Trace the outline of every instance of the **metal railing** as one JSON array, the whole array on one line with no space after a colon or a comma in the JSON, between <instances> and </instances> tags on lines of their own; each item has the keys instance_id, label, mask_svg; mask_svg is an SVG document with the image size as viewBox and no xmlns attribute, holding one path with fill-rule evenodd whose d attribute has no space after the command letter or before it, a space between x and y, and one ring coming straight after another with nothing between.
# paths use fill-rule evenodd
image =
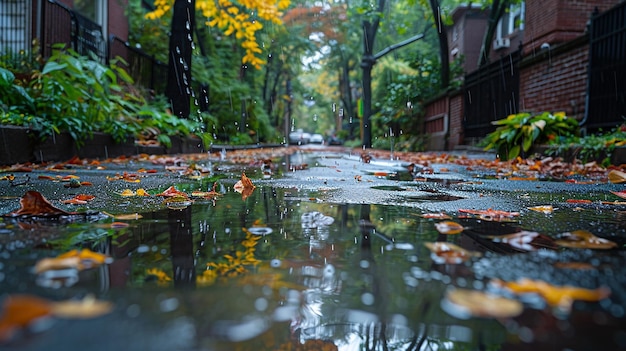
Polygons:
<instances>
[{"instance_id":1,"label":"metal railing","mask_svg":"<svg viewBox=\"0 0 626 351\"><path fill-rule=\"evenodd\" d=\"M519 63L521 59L521 49L509 55L465 76L464 86L465 94L465 105L464 126L466 138L480 138L495 130L495 126L491 122L518 112L519 106Z\"/></svg>"},{"instance_id":2,"label":"metal railing","mask_svg":"<svg viewBox=\"0 0 626 351\"><path fill-rule=\"evenodd\" d=\"M623 2L615 7L601 14L596 11L592 16L589 28L589 63L585 117L582 123L588 130L593 131L600 128L609 129L626 121L626 2Z\"/></svg>"},{"instance_id":3,"label":"metal railing","mask_svg":"<svg viewBox=\"0 0 626 351\"><path fill-rule=\"evenodd\" d=\"M120 57L128 64L122 65L137 84L156 92L164 92L167 79L167 64L160 61L138 49L133 47L128 43L113 35L109 37L108 54L109 59Z\"/></svg>"},{"instance_id":4,"label":"metal railing","mask_svg":"<svg viewBox=\"0 0 626 351\"><path fill-rule=\"evenodd\" d=\"M51 57L54 47L63 44L82 55L94 55L102 61L108 63L112 59L120 57L127 63L124 67L137 84L157 92L164 92L167 74L167 64L160 62L153 57L130 45L122 39L112 36L108 42L103 35L102 26L59 2L55 0L34 1L30 0L0 0L0 64L7 66L15 66L11 61L18 62L25 59L33 60L32 39L38 39L43 59ZM32 25L32 21L36 21L36 25Z\"/></svg>"}]
</instances>

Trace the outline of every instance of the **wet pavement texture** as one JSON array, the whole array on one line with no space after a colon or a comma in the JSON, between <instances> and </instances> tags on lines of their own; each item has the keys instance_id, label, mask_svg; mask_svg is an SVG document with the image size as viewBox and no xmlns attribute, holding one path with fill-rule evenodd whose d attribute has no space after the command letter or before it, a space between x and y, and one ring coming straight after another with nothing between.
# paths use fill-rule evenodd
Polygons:
<instances>
[{"instance_id":1,"label":"wet pavement texture","mask_svg":"<svg viewBox=\"0 0 626 351\"><path fill-rule=\"evenodd\" d=\"M574 184L565 182L498 179L488 170L447 163L407 171L408 162L390 158L363 161L358 151L314 146L281 148L261 152L126 160L98 165L66 165L61 169L41 168L28 172L12 172L16 179L1 181L0 214L7 214L20 208L19 200L27 190L36 190L57 207L80 215L49 218L3 218L0 222L0 298L26 293L55 301L80 299L90 295L115 304L111 312L91 319L41 318L18 330L1 348L21 350L334 350L626 350L626 206L607 203L618 200L610 191L624 191L624 185L606 183ZM536 293L514 294L493 284L499 281L514 282L524 278L560 286L610 290L610 295L597 301L573 301L565 305L553 306ZM487 292L522 303L522 314L502 317L468 315L463 308L449 309L448 292L457 288ZM109 255L110 262L95 268L43 276L32 271L38 261L77 248L86 248ZM610 250L561 248L553 244L561 234L583 229L616 244ZM440 262L424 245L433 242L454 244L478 254L458 263ZM221 195L213 199L195 198L186 206L173 206L157 195L172 186L185 193L210 191L214 187ZM461 234L441 234L434 225L444 220L426 216L443 212L462 227ZM493 210L520 213L502 222L458 210ZM253 182L255 190L245 200L234 188L243 171ZM84 193L96 196L85 205L63 205L62 201ZM71 174L91 184L73 188L59 178ZM504 235L522 231L537 233L519 240L503 240ZM152 197L120 196L126 190L145 189ZM110 215L141 214L136 220L111 218ZM532 211L529 207L552 205L551 213ZM494 158L489 154L462 154L468 158ZM220 276L208 275L221 267L225 269ZM592 200L583 203L569 199Z\"/></svg>"}]
</instances>

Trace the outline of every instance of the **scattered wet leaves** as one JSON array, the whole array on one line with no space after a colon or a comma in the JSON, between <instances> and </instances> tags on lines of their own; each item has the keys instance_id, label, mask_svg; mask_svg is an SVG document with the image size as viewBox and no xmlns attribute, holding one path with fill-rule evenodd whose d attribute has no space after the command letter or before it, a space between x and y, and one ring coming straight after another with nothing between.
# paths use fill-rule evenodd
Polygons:
<instances>
[{"instance_id":1,"label":"scattered wet leaves","mask_svg":"<svg viewBox=\"0 0 626 351\"><path fill-rule=\"evenodd\" d=\"M462 319L467 319L471 317L494 318L508 318L515 317L521 314L523 310L523 306L521 302L511 299L480 291L457 288L452 288L447 290L444 300L442 302L442 308L447 312L453 316Z\"/></svg>"},{"instance_id":2,"label":"scattered wet leaves","mask_svg":"<svg viewBox=\"0 0 626 351\"><path fill-rule=\"evenodd\" d=\"M556 240L556 244L560 246L571 248L602 249L612 249L618 246L615 242L602 238L596 236L590 232L585 230L575 230L577 231L563 233L559 236L559 240Z\"/></svg>"}]
</instances>

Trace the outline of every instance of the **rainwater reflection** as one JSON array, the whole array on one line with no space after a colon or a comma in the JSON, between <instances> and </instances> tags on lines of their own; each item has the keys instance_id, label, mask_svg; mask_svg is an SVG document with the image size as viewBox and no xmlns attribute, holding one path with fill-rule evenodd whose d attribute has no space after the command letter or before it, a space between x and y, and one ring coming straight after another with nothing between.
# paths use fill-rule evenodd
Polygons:
<instances>
[{"instance_id":1,"label":"rainwater reflection","mask_svg":"<svg viewBox=\"0 0 626 351\"><path fill-rule=\"evenodd\" d=\"M471 250L499 252L492 243L479 235L481 231L514 232L515 224L463 220L468 232L457 236L441 235L435 229L432 219L424 219L418 210L388 205L322 203L313 200L317 197L297 189L260 186L244 202L237 192L229 191L216 201L198 201L182 210L165 209L143 213L141 219L127 221L128 227L112 227L110 218L47 228L40 237L32 237L9 249L5 241L0 266L3 279L1 293L39 292L42 296L59 299L90 294L115 302L116 312L92 321L59 321L44 332L28 334L18 342L19 349L79 349L88 342L76 337L74 330L91 330L92 342L107 344L109 348L167 350L435 350L516 348L530 345L538 331L524 325L524 319L499 320L486 318L457 319L441 309L442 298L450 286L483 289L491 268L486 268L477 278L471 266L482 258L460 264L435 264L423 243L427 241L452 242ZM30 269L39 258L53 256L75 246L88 247L111 256L113 261L97 269L79 272L71 283L55 287L38 285ZM595 313L609 327L611 316ZM6 225L17 236L25 235L17 227ZM559 332L570 335L569 327Z\"/></svg>"}]
</instances>

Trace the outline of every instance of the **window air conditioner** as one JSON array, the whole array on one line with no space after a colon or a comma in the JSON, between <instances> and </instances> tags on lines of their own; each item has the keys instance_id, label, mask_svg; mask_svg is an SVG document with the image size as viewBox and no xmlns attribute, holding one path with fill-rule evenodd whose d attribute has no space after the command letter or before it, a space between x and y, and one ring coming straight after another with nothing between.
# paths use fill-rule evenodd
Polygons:
<instances>
[{"instance_id":1,"label":"window air conditioner","mask_svg":"<svg viewBox=\"0 0 626 351\"><path fill-rule=\"evenodd\" d=\"M510 47L510 39L506 38L498 38L493 41L493 49L496 50L497 50Z\"/></svg>"}]
</instances>

